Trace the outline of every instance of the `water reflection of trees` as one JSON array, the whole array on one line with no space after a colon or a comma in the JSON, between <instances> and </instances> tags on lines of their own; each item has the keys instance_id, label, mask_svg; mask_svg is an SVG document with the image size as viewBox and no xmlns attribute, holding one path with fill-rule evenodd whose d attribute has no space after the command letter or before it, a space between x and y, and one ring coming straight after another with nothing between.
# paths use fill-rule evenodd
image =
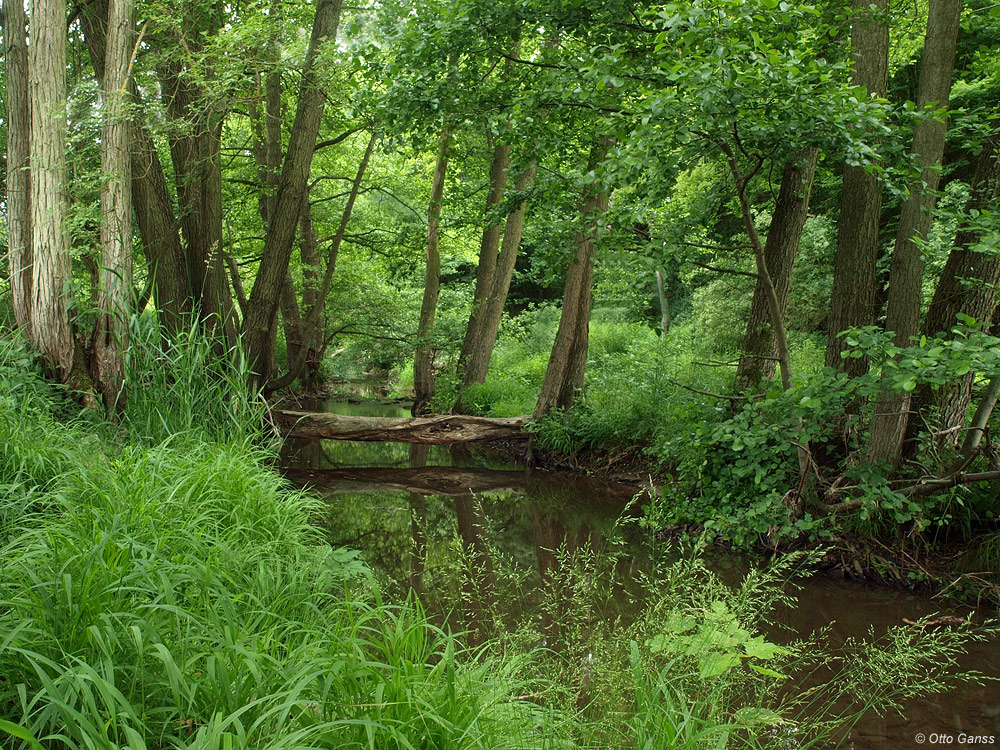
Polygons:
<instances>
[{"instance_id":1,"label":"water reflection of trees","mask_svg":"<svg viewBox=\"0 0 1000 750\"><path fill-rule=\"evenodd\" d=\"M400 594L411 588L434 615L467 632L474 642L486 636L497 618L510 623L542 600L558 601L560 592L552 591L561 555L600 551L608 544L616 519L633 494L632 487L571 474L526 470L490 470L471 465L476 458L453 451L446 466L439 465L437 451L426 446L394 446L387 451L367 454L393 460L391 465L330 469L329 453L319 441L302 441L287 455L286 474L293 483L310 488L327 501L326 527L332 544L359 547L370 565ZM547 631L559 624L558 610L544 613ZM552 632L553 644L559 634Z\"/></svg>"}]
</instances>

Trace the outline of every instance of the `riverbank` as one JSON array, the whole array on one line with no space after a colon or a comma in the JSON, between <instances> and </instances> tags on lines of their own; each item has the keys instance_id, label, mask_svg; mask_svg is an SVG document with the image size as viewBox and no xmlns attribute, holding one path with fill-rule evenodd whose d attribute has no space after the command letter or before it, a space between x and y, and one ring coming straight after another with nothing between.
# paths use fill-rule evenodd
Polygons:
<instances>
[{"instance_id":1,"label":"riverbank","mask_svg":"<svg viewBox=\"0 0 1000 750\"><path fill-rule=\"evenodd\" d=\"M854 653L820 655L809 640L776 645L761 633L768 611L789 598L781 589L792 568L778 566L731 589L694 557L663 565L648 576L646 605L624 629L594 620L606 580L602 559L567 559L550 591L558 620L537 619L485 635L474 649L466 639L430 622L417 598L391 599L355 552L328 544L319 503L288 487L269 466L267 424L256 400L239 397L239 364L197 365L210 346L180 341L165 349L158 342L131 359L129 406L116 424L79 409L40 377L15 343L5 340L0 363L0 477L2 517L0 528L0 711L14 747L169 747L181 749L430 746L442 748L620 747L640 737L652 748L697 747L710 736L716 746L773 747L774 727L790 727L815 740L845 731L861 712L898 706L908 695L941 691L957 679L955 655L987 633L967 626L926 633L920 625L895 627L895 638ZM820 662L834 669L822 699L788 699L783 686ZM879 671L854 672L877 654Z\"/></svg>"}]
</instances>

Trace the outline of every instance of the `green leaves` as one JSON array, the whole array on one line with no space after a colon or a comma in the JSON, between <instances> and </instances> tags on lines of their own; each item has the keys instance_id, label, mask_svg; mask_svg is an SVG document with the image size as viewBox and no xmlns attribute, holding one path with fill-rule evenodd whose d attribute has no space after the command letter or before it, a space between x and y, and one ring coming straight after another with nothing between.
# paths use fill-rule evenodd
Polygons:
<instances>
[{"instance_id":1,"label":"green leaves","mask_svg":"<svg viewBox=\"0 0 1000 750\"><path fill-rule=\"evenodd\" d=\"M647 645L652 653L670 653L682 658L692 658L697 661L700 679L708 679L721 676L745 660L758 660L765 661L790 653L787 649L767 641L760 635L755 636L742 626L724 601L714 601L707 611L671 612L662 627L661 633L649 639ZM777 678L784 678L780 672L750 664L758 673Z\"/></svg>"}]
</instances>

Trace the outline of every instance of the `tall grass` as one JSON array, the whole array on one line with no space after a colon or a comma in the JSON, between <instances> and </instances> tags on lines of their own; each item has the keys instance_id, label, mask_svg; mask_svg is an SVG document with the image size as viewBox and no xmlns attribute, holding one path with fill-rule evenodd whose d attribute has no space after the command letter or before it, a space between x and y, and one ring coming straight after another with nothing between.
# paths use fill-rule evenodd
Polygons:
<instances>
[{"instance_id":1,"label":"tall grass","mask_svg":"<svg viewBox=\"0 0 1000 750\"><path fill-rule=\"evenodd\" d=\"M130 401L125 431L91 436L80 424L52 421L46 408L5 408L0 419L1 478L5 524L0 546L0 744L5 748L199 748L472 748L541 746L553 733L539 730L549 719L534 703L516 699L524 692L512 673L493 660L476 660L450 635L432 626L416 603L386 604L355 552L328 547L315 524L316 501L291 491L263 461L271 456L240 432L241 420L254 409L234 379L235 366L211 359L211 346L193 333L161 350L158 337L149 337L130 360ZM17 366L9 354L2 355L0 377ZM19 505L33 504L29 512L9 513Z\"/></svg>"},{"instance_id":2,"label":"tall grass","mask_svg":"<svg viewBox=\"0 0 1000 750\"><path fill-rule=\"evenodd\" d=\"M150 444L158 443L178 433L194 431L211 440L224 442L262 433L265 423L266 407L260 395L250 390L248 365L239 346L228 350L222 342L205 337L196 319L170 339L164 337L155 322L145 317L133 321L125 366L127 402L126 421L135 439Z\"/></svg>"}]
</instances>

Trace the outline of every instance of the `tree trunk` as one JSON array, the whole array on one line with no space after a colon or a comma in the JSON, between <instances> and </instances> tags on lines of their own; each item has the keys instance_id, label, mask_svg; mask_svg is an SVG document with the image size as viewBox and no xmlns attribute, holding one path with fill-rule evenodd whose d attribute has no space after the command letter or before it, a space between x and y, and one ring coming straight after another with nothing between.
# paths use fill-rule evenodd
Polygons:
<instances>
[{"instance_id":1,"label":"tree trunk","mask_svg":"<svg viewBox=\"0 0 1000 750\"><path fill-rule=\"evenodd\" d=\"M26 41L24 9L22 0L4 0L2 11L7 102L7 170L6 197L8 224L8 260L13 311L16 324L30 337L33 264L31 217L31 185L29 165L31 127L29 97L28 48Z\"/></svg>"},{"instance_id":2,"label":"tree trunk","mask_svg":"<svg viewBox=\"0 0 1000 750\"><path fill-rule=\"evenodd\" d=\"M142 99L133 79L129 78L127 85L131 101L128 135L132 176L131 180L132 202L143 247L149 266L149 273L154 282L156 303L161 322L168 336L172 336L185 328L192 309L192 294L184 252L178 232L178 224L166 179L156 146L145 122ZM93 67L98 77L103 79L107 44L108 0L91 0L81 7L80 19Z\"/></svg>"},{"instance_id":3,"label":"tree trunk","mask_svg":"<svg viewBox=\"0 0 1000 750\"><path fill-rule=\"evenodd\" d=\"M128 124L124 114L132 46L132 0L110 0L108 23L106 63L102 82L103 108L101 148L104 183L101 194L102 219L101 226L102 266L98 302L99 315L95 332L95 354L98 386L108 413L115 414L124 406L124 356L128 346L128 339L132 282L132 213L130 183L131 176L128 143Z\"/></svg>"},{"instance_id":4,"label":"tree trunk","mask_svg":"<svg viewBox=\"0 0 1000 750\"><path fill-rule=\"evenodd\" d=\"M32 282L31 340L42 356L45 368L52 375L67 383L74 365L74 341L69 319L66 289L72 278L69 238L65 221L66 177L66 0L36 0L32 7L31 40L29 47L31 140L30 155L31 174L32 246L35 255Z\"/></svg>"},{"instance_id":5,"label":"tree trunk","mask_svg":"<svg viewBox=\"0 0 1000 750\"><path fill-rule=\"evenodd\" d=\"M593 268L597 228L596 219L607 210L608 194L598 186L590 185L584 191L581 212L584 227L576 234L577 253L567 272L561 316L534 415L539 418L555 408L567 409L572 405L578 389L582 387L588 347ZM588 172L594 171L604 159L613 142L613 137L604 136L592 147L588 162Z\"/></svg>"},{"instance_id":6,"label":"tree trunk","mask_svg":"<svg viewBox=\"0 0 1000 750\"><path fill-rule=\"evenodd\" d=\"M417 343L414 359L414 376L415 398L412 412L414 416L425 413L434 394L435 382L433 367L434 352L431 340L435 319L440 286L440 266L439 237L442 202L450 148L450 128L446 122L440 136L429 202L424 289L417 333Z\"/></svg>"},{"instance_id":7,"label":"tree trunk","mask_svg":"<svg viewBox=\"0 0 1000 750\"><path fill-rule=\"evenodd\" d=\"M774 286L779 316L784 317L788 292L791 282L794 263L808 210L811 190L819 153L815 146L804 149L785 165L779 193L764 248L765 263ZM754 293L736 377L736 390L740 391L753 387L774 373L777 354L770 318L768 294L764 281L759 278Z\"/></svg>"},{"instance_id":8,"label":"tree trunk","mask_svg":"<svg viewBox=\"0 0 1000 750\"><path fill-rule=\"evenodd\" d=\"M281 174L275 194L273 219L268 227L263 254L256 279L250 295L250 313L243 324L243 342L252 375L252 386L261 387L266 384L270 374L267 370L267 357L284 277L287 272L303 200L305 196L312 159L327 97L316 79L317 59L324 44L336 38L342 0L318 0L313 26L304 65L298 103Z\"/></svg>"},{"instance_id":9,"label":"tree trunk","mask_svg":"<svg viewBox=\"0 0 1000 750\"><path fill-rule=\"evenodd\" d=\"M493 349L497 338L522 237L528 201L523 197L505 222L503 237L490 291L484 302L482 312L478 319L478 330L470 345L463 369L462 392L471 385L485 382ZM522 196L533 186L537 171L537 162L532 162L516 179L514 189L516 195ZM464 411L461 392L453 410L458 413Z\"/></svg>"},{"instance_id":10,"label":"tree trunk","mask_svg":"<svg viewBox=\"0 0 1000 750\"><path fill-rule=\"evenodd\" d=\"M1000 257L994 252L982 252L975 248L983 233L976 229L965 229L957 235L930 305L924 325L924 333L930 337L946 332L956 324L958 313L968 315L983 323L992 320L997 304L996 288L1000 281ZM932 391L926 386L921 388L914 397L911 410L923 413L931 403L938 405L936 431L942 435L941 445L956 445L960 438L959 428L964 424L970 406L975 373L969 372L958 382ZM978 162L972 186L972 194L968 210L983 210L995 206L1000 194L1000 116L992 120L992 131Z\"/></svg>"},{"instance_id":11,"label":"tree trunk","mask_svg":"<svg viewBox=\"0 0 1000 750\"><path fill-rule=\"evenodd\" d=\"M318 246L318 240L313 223L308 187L302 203L299 228L299 242L300 256L303 272L303 306L305 354L300 378L306 390L315 390L320 386L319 377L321 363L324 356L326 328L325 299L321 294L323 279L323 265Z\"/></svg>"},{"instance_id":12,"label":"tree trunk","mask_svg":"<svg viewBox=\"0 0 1000 750\"><path fill-rule=\"evenodd\" d=\"M464 371L468 360L483 334L483 324L489 297L495 284L501 233L501 222L497 216L493 215L503 198L507 186L511 147L506 144L496 144L494 149L490 175L489 189L484 210L484 226L481 241L472 308L463 343L459 356L457 370L460 378L464 379Z\"/></svg>"},{"instance_id":13,"label":"tree trunk","mask_svg":"<svg viewBox=\"0 0 1000 750\"><path fill-rule=\"evenodd\" d=\"M224 113L205 107L206 93L192 83L181 62L173 60L160 66L159 72L164 103L169 115L181 130L169 137L180 215L180 228L185 242L187 271L194 297L200 304L200 315L207 333L225 343L227 349L235 344L237 318L224 260L222 243L221 166L220 162L221 140Z\"/></svg>"},{"instance_id":14,"label":"tree trunk","mask_svg":"<svg viewBox=\"0 0 1000 750\"><path fill-rule=\"evenodd\" d=\"M895 332L895 344L906 347L919 330L922 283L924 266L919 245L930 228L944 147L947 120L940 116L928 116L919 121L915 130L912 152L922 171L913 177L909 187L910 195L903 205L891 263L886 322L886 330ZM921 71L917 107L919 111L945 109L948 104L961 12L961 0L931 0ZM895 465L899 463L910 411L910 394L899 394L886 391L880 396L872 422L869 460Z\"/></svg>"},{"instance_id":15,"label":"tree trunk","mask_svg":"<svg viewBox=\"0 0 1000 750\"><path fill-rule=\"evenodd\" d=\"M879 177L862 167L845 165L842 185L841 214L839 221L825 364L855 377L868 373L868 358L842 358L847 343L839 333L849 328L874 325L877 293L876 266L878 255L879 226L882 198ZM889 28L883 14L887 13L888 0L854 0L855 23L852 27L852 41L855 66L851 82L878 96L885 96L888 84Z\"/></svg>"},{"instance_id":16,"label":"tree trunk","mask_svg":"<svg viewBox=\"0 0 1000 750\"><path fill-rule=\"evenodd\" d=\"M670 302L670 296L665 284L663 271L657 268L655 274L657 285L657 293L659 305L661 313L660 330L660 335L661 341L666 340L669 331L671 320L670 310L669 306Z\"/></svg>"}]
</instances>

